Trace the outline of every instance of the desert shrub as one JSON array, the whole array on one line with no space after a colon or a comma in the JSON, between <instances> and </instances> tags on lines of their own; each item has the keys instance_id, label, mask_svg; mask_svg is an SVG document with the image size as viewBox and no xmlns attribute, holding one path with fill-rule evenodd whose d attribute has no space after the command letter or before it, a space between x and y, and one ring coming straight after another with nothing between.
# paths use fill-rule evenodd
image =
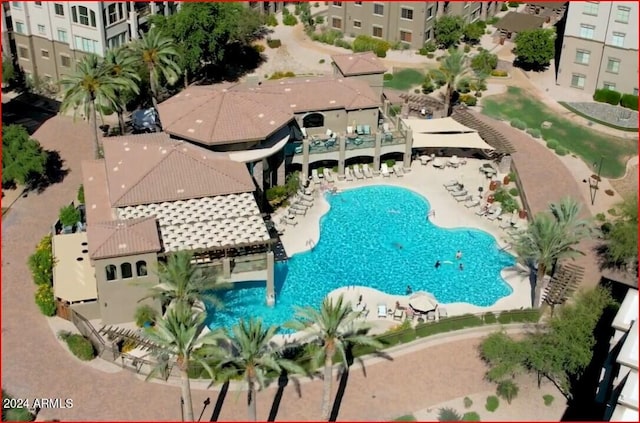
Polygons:
<instances>
[{"instance_id":1,"label":"desert shrub","mask_svg":"<svg viewBox=\"0 0 640 423\"><path fill-rule=\"evenodd\" d=\"M158 312L152 307L146 304L137 307L134 318L137 326L142 327L147 323L154 325L158 317Z\"/></svg>"},{"instance_id":2,"label":"desert shrub","mask_svg":"<svg viewBox=\"0 0 640 423\"><path fill-rule=\"evenodd\" d=\"M285 14L283 18L283 24L289 26L294 26L298 23L298 19L292 14ZM286 7L285 9L282 10L286 10Z\"/></svg>"},{"instance_id":3,"label":"desert shrub","mask_svg":"<svg viewBox=\"0 0 640 423\"><path fill-rule=\"evenodd\" d=\"M385 73L383 76L383 80L385 81L389 81L393 79L393 77L394 77L392 73Z\"/></svg>"},{"instance_id":4,"label":"desert shrub","mask_svg":"<svg viewBox=\"0 0 640 423\"><path fill-rule=\"evenodd\" d=\"M621 95L620 104L623 107L627 108L638 111L638 95L626 94Z\"/></svg>"},{"instance_id":5,"label":"desert shrub","mask_svg":"<svg viewBox=\"0 0 640 423\"><path fill-rule=\"evenodd\" d=\"M418 54L421 55L426 56L428 53L424 47L418 50Z\"/></svg>"},{"instance_id":6,"label":"desert shrub","mask_svg":"<svg viewBox=\"0 0 640 423\"><path fill-rule=\"evenodd\" d=\"M392 105L394 106L390 106L389 111L389 115L390 117L394 117L398 115L399 114L401 110L401 106L397 105Z\"/></svg>"},{"instance_id":7,"label":"desert shrub","mask_svg":"<svg viewBox=\"0 0 640 423\"><path fill-rule=\"evenodd\" d=\"M473 401L468 397L464 397L463 402L466 409L470 408L473 404Z\"/></svg>"},{"instance_id":8,"label":"desert shrub","mask_svg":"<svg viewBox=\"0 0 640 423\"><path fill-rule=\"evenodd\" d=\"M462 417L462 421L478 422L481 421L478 413L473 411L471 412L466 412Z\"/></svg>"},{"instance_id":9,"label":"desert shrub","mask_svg":"<svg viewBox=\"0 0 640 423\"><path fill-rule=\"evenodd\" d=\"M465 104L469 106L475 106L477 103L477 99L475 96L471 95L464 95L460 96L460 101Z\"/></svg>"},{"instance_id":10,"label":"desert shrub","mask_svg":"<svg viewBox=\"0 0 640 423\"><path fill-rule=\"evenodd\" d=\"M290 15L290 12L287 7L284 7L282 11L283 15L283 16L287 16Z\"/></svg>"},{"instance_id":11,"label":"desert shrub","mask_svg":"<svg viewBox=\"0 0 640 423\"><path fill-rule=\"evenodd\" d=\"M390 49L390 44L383 40L376 39L372 37L364 35L358 35L353 42L353 52L361 52L372 51L379 57L386 57L386 52Z\"/></svg>"},{"instance_id":12,"label":"desert shrub","mask_svg":"<svg viewBox=\"0 0 640 423\"><path fill-rule=\"evenodd\" d=\"M511 1L509 2L508 3L508 7L511 8L516 8L522 3L520 2Z\"/></svg>"},{"instance_id":13,"label":"desert shrub","mask_svg":"<svg viewBox=\"0 0 640 423\"><path fill-rule=\"evenodd\" d=\"M319 34L312 33L310 36L312 40L320 42L326 44L335 45L336 40L344 38L344 34L340 31L334 29L330 29L332 30L325 31Z\"/></svg>"},{"instance_id":14,"label":"desert shrub","mask_svg":"<svg viewBox=\"0 0 640 423\"><path fill-rule=\"evenodd\" d=\"M422 93L424 94L428 94L434 91L435 89L435 88L432 82L430 80L424 82L421 87L422 89Z\"/></svg>"},{"instance_id":15,"label":"desert shrub","mask_svg":"<svg viewBox=\"0 0 640 423\"><path fill-rule=\"evenodd\" d=\"M501 7L501 11L503 11L503 12L508 10L508 8L507 4L505 4L503 3Z\"/></svg>"},{"instance_id":16,"label":"desert shrub","mask_svg":"<svg viewBox=\"0 0 640 423\"><path fill-rule=\"evenodd\" d=\"M30 422L35 420L35 415L30 412L27 408L22 407L18 407L14 408L11 400L15 398L2 390L2 399L3 403L2 414L2 421L13 422Z\"/></svg>"},{"instance_id":17,"label":"desert shrub","mask_svg":"<svg viewBox=\"0 0 640 423\"><path fill-rule=\"evenodd\" d=\"M443 422L462 421L462 417L457 411L452 408L445 407L440 409L438 415L438 421Z\"/></svg>"},{"instance_id":18,"label":"desert shrub","mask_svg":"<svg viewBox=\"0 0 640 423\"><path fill-rule=\"evenodd\" d=\"M54 295L52 286L49 284L40 284L36 290L35 295L35 303L36 303L43 315L50 317L56 315L56 303Z\"/></svg>"},{"instance_id":19,"label":"desert shrub","mask_svg":"<svg viewBox=\"0 0 640 423\"><path fill-rule=\"evenodd\" d=\"M325 63L325 59L320 59L319 62L319 64L324 64Z\"/></svg>"},{"instance_id":20,"label":"desert shrub","mask_svg":"<svg viewBox=\"0 0 640 423\"><path fill-rule=\"evenodd\" d=\"M490 18L485 22L489 25L493 25L499 21L501 19L495 16Z\"/></svg>"},{"instance_id":21,"label":"desert shrub","mask_svg":"<svg viewBox=\"0 0 640 423\"><path fill-rule=\"evenodd\" d=\"M263 53L266 49L264 45L259 44L255 44L252 46L254 50L258 53Z\"/></svg>"},{"instance_id":22,"label":"desert shrub","mask_svg":"<svg viewBox=\"0 0 640 423\"><path fill-rule=\"evenodd\" d=\"M491 71L491 76L496 77L507 77L508 75L507 71L501 70L497 70L495 69Z\"/></svg>"},{"instance_id":23,"label":"desert shrub","mask_svg":"<svg viewBox=\"0 0 640 423\"><path fill-rule=\"evenodd\" d=\"M396 163L397 162L393 159L389 159L384 162L387 164L387 167L392 168Z\"/></svg>"},{"instance_id":24,"label":"desert shrub","mask_svg":"<svg viewBox=\"0 0 640 423\"><path fill-rule=\"evenodd\" d=\"M495 69L497 65L498 61L497 55L493 54L486 50L479 51L479 53L472 57L470 64L471 68L476 72L485 74L492 73Z\"/></svg>"},{"instance_id":25,"label":"desert shrub","mask_svg":"<svg viewBox=\"0 0 640 423\"><path fill-rule=\"evenodd\" d=\"M67 205L69 206L62 207L59 212L59 217L60 223L64 226L72 226L77 223L80 219L80 212L72 205Z\"/></svg>"},{"instance_id":26,"label":"desert shrub","mask_svg":"<svg viewBox=\"0 0 640 423\"><path fill-rule=\"evenodd\" d=\"M463 49L465 53L469 53L471 51L471 47L467 44L468 45L465 45Z\"/></svg>"},{"instance_id":27,"label":"desert shrub","mask_svg":"<svg viewBox=\"0 0 640 423\"><path fill-rule=\"evenodd\" d=\"M486 325L487 324L492 324L496 322L498 320L493 312L488 312L483 315L483 319Z\"/></svg>"},{"instance_id":28,"label":"desert shrub","mask_svg":"<svg viewBox=\"0 0 640 423\"><path fill-rule=\"evenodd\" d=\"M499 401L498 397L492 395L492 396L487 397L486 403L485 405L485 409L490 412L493 412L497 409L499 405Z\"/></svg>"},{"instance_id":29,"label":"desert shrub","mask_svg":"<svg viewBox=\"0 0 640 423\"><path fill-rule=\"evenodd\" d=\"M337 39L334 43L335 46L347 49L352 49L352 45L347 41L343 39Z\"/></svg>"},{"instance_id":30,"label":"desert shrub","mask_svg":"<svg viewBox=\"0 0 640 423\"><path fill-rule=\"evenodd\" d=\"M267 40L267 44L270 48L274 49L275 48L279 48L282 44L280 39L269 39Z\"/></svg>"},{"instance_id":31,"label":"desert shrub","mask_svg":"<svg viewBox=\"0 0 640 423\"><path fill-rule=\"evenodd\" d=\"M526 128L526 123L519 119L513 119L510 123L512 127L517 128L515 129L525 130Z\"/></svg>"},{"instance_id":32,"label":"desert shrub","mask_svg":"<svg viewBox=\"0 0 640 423\"><path fill-rule=\"evenodd\" d=\"M509 190L509 194L513 196L514 196L514 197L519 195L519 191L518 189L514 187Z\"/></svg>"},{"instance_id":33,"label":"desert shrub","mask_svg":"<svg viewBox=\"0 0 640 423\"><path fill-rule=\"evenodd\" d=\"M545 394L544 396L543 394L543 399L545 406L549 406L553 403L554 399L554 396L549 394Z\"/></svg>"},{"instance_id":34,"label":"desert shrub","mask_svg":"<svg viewBox=\"0 0 640 423\"><path fill-rule=\"evenodd\" d=\"M53 281L52 277L55 260L53 256L52 247L52 235L48 234L39 242L34 253L28 258L28 265L31 271L34 282L38 285L51 285Z\"/></svg>"},{"instance_id":35,"label":"desert shrub","mask_svg":"<svg viewBox=\"0 0 640 423\"><path fill-rule=\"evenodd\" d=\"M597 89L593 96L593 100L599 102L604 102L612 105L616 105L620 103L621 97L621 93L614 90L610 90L605 88L601 89Z\"/></svg>"},{"instance_id":36,"label":"desert shrub","mask_svg":"<svg viewBox=\"0 0 640 423\"><path fill-rule=\"evenodd\" d=\"M315 19L316 24L320 24L319 25L324 23L324 18L323 16L319 16L315 18Z\"/></svg>"},{"instance_id":37,"label":"desert shrub","mask_svg":"<svg viewBox=\"0 0 640 423\"><path fill-rule=\"evenodd\" d=\"M288 71L285 72L281 71L277 71L269 77L270 80L274 80L286 78L291 78L296 76L294 72Z\"/></svg>"},{"instance_id":38,"label":"desert shrub","mask_svg":"<svg viewBox=\"0 0 640 423\"><path fill-rule=\"evenodd\" d=\"M79 334L73 334L69 332L65 331L61 331L58 335L60 339L66 342L71 352L78 358L84 361L89 361L95 358L96 354L92 344L87 338Z\"/></svg>"},{"instance_id":39,"label":"desert shrub","mask_svg":"<svg viewBox=\"0 0 640 423\"><path fill-rule=\"evenodd\" d=\"M534 138L539 139L541 136L541 132L539 129L535 128L531 128L526 130L526 132Z\"/></svg>"},{"instance_id":40,"label":"desert shrub","mask_svg":"<svg viewBox=\"0 0 640 423\"><path fill-rule=\"evenodd\" d=\"M278 25L278 22L276 16L273 14L269 14L266 16L265 23L268 26L274 27Z\"/></svg>"},{"instance_id":41,"label":"desert shrub","mask_svg":"<svg viewBox=\"0 0 640 423\"><path fill-rule=\"evenodd\" d=\"M597 213L595 216L595 218L597 221L604 222L606 219L606 217L604 213Z\"/></svg>"},{"instance_id":42,"label":"desert shrub","mask_svg":"<svg viewBox=\"0 0 640 423\"><path fill-rule=\"evenodd\" d=\"M560 145L558 145L555 149L555 153L560 156L564 156L568 154L569 151L564 147Z\"/></svg>"},{"instance_id":43,"label":"desert shrub","mask_svg":"<svg viewBox=\"0 0 640 423\"><path fill-rule=\"evenodd\" d=\"M426 56L427 58L432 59L436 56L435 55L434 53L427 53Z\"/></svg>"},{"instance_id":44,"label":"desert shrub","mask_svg":"<svg viewBox=\"0 0 640 423\"><path fill-rule=\"evenodd\" d=\"M424 48L428 53L432 53L436 51L437 49L436 43L432 41L428 41L430 42L425 43Z\"/></svg>"},{"instance_id":45,"label":"desert shrub","mask_svg":"<svg viewBox=\"0 0 640 423\"><path fill-rule=\"evenodd\" d=\"M84 188L82 184L81 184L78 189L77 195L77 199L80 204L84 204L85 203L85 199Z\"/></svg>"},{"instance_id":46,"label":"desert shrub","mask_svg":"<svg viewBox=\"0 0 640 423\"><path fill-rule=\"evenodd\" d=\"M497 395L502 398L506 400L509 405L511 402L517 395L519 391L519 386L511 380L505 380L498 383L496 391Z\"/></svg>"},{"instance_id":47,"label":"desert shrub","mask_svg":"<svg viewBox=\"0 0 640 423\"><path fill-rule=\"evenodd\" d=\"M555 149L559 144L560 143L556 140L554 139L550 139L546 141L546 144L549 149Z\"/></svg>"}]
</instances>

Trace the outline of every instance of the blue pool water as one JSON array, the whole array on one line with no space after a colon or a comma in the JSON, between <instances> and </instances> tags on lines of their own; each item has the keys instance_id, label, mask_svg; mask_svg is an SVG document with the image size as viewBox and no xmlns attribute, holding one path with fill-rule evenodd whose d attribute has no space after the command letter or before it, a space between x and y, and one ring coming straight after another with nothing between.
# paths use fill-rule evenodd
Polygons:
<instances>
[{"instance_id":1,"label":"blue pool water","mask_svg":"<svg viewBox=\"0 0 640 423\"><path fill-rule=\"evenodd\" d=\"M226 307L222 310L209 310L210 327L231 327L241 317L261 317L266 324L279 325L293 318L294 306L319 306L326 295L337 288L352 285L368 286L393 295L405 295L408 284L416 291L423 290L434 294L439 303L465 302L479 306L490 306L513 291L500 276L500 270L515 263L514 257L500 250L492 236L480 230L466 228L444 229L437 227L425 219L431 206L425 198L407 189L385 186L373 186L345 191L336 195L327 194L331 210L321 219L320 238L314 250L294 255L285 263L277 263L275 268L276 306L272 308L265 305L266 288L264 281L241 283L235 288L220 294ZM463 254L462 260L456 260L455 256L459 249ZM438 259L442 264L438 270L433 267ZM459 270L459 262L463 262L464 270Z\"/></svg>"}]
</instances>

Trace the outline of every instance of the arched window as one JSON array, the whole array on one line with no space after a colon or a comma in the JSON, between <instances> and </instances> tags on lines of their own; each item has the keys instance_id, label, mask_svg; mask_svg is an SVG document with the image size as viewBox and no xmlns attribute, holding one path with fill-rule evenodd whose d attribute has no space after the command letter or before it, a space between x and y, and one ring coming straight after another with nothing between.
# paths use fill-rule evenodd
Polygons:
<instances>
[{"instance_id":1,"label":"arched window","mask_svg":"<svg viewBox=\"0 0 640 423\"><path fill-rule=\"evenodd\" d=\"M307 128L322 127L324 126L324 116L320 113L311 113L303 117L303 127Z\"/></svg>"},{"instance_id":2,"label":"arched window","mask_svg":"<svg viewBox=\"0 0 640 423\"><path fill-rule=\"evenodd\" d=\"M141 261L136 262L136 266L137 276L139 277L143 276L147 276L148 272L147 271L147 266L146 262L141 260Z\"/></svg>"},{"instance_id":3,"label":"arched window","mask_svg":"<svg viewBox=\"0 0 640 423\"><path fill-rule=\"evenodd\" d=\"M133 277L131 264L126 262L121 264L121 273L122 279L126 279L131 278Z\"/></svg>"},{"instance_id":4,"label":"arched window","mask_svg":"<svg viewBox=\"0 0 640 423\"><path fill-rule=\"evenodd\" d=\"M106 280L109 281L116 280L117 278L117 268L115 265L111 264L105 267L106 276Z\"/></svg>"}]
</instances>

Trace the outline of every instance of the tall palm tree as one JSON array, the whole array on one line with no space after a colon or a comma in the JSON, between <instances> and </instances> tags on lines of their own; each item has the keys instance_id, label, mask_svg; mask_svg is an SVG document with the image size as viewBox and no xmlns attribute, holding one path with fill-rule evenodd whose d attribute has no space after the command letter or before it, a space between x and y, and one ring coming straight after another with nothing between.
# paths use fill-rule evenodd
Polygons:
<instances>
[{"instance_id":1,"label":"tall palm tree","mask_svg":"<svg viewBox=\"0 0 640 423\"><path fill-rule=\"evenodd\" d=\"M447 54L440 62L440 68L428 71L433 80L442 81L446 84L445 99L445 106L446 116L451 116L453 107L452 100L455 91L458 85L470 81L473 72L469 65L469 58L461 51L452 46Z\"/></svg>"},{"instance_id":2,"label":"tall palm tree","mask_svg":"<svg viewBox=\"0 0 640 423\"><path fill-rule=\"evenodd\" d=\"M285 326L299 331L306 331L304 338L318 340L322 346L314 355L312 361L317 366L324 364L324 380L322 404L322 420L328 420L330 413L330 400L332 388L332 376L333 360L336 353L341 354L343 365L348 366L347 353L350 346L357 345L370 346L377 349L384 348L381 343L367 334L369 326L363 322L356 322L358 314L353 311L350 303L345 301L341 294L335 301L331 298L325 298L319 311L313 307L297 308L293 322L286 323Z\"/></svg>"},{"instance_id":3,"label":"tall palm tree","mask_svg":"<svg viewBox=\"0 0 640 423\"><path fill-rule=\"evenodd\" d=\"M181 391L183 402L183 413L185 421L194 421L193 408L188 371L190 363L195 362L199 364L206 370L210 377L214 377L213 371L207 361L193 352L204 346L214 346L224 337L220 331L203 333L206 328L205 320L207 315L203 312L194 312L184 307L171 307L163 319L152 329L145 330L144 336L157 345L161 350L161 355L173 357L180 372L181 382ZM166 362L162 360L149 376L153 376L156 372L166 368Z\"/></svg>"},{"instance_id":4,"label":"tall palm tree","mask_svg":"<svg viewBox=\"0 0 640 423\"><path fill-rule=\"evenodd\" d=\"M131 51L123 47L115 49L109 49L106 53L104 60L105 67L107 66L109 74L113 77L119 78L122 77L134 81L130 88L129 86L129 91L119 90L116 92L118 100L115 105L115 111L117 114L120 128L120 132L123 136L125 129L124 114L126 106L126 99L129 94L139 94L139 87L137 83L141 80L136 68L138 60L135 56L131 54Z\"/></svg>"},{"instance_id":5,"label":"tall palm tree","mask_svg":"<svg viewBox=\"0 0 640 423\"><path fill-rule=\"evenodd\" d=\"M223 308L223 303L215 293L217 291L231 288L230 284L220 282L217 273L210 267L198 266L192 263L192 254L188 251L179 251L169 257L166 263L158 263L157 274L161 282L150 289L150 294L139 301L149 298L159 299L164 307L174 304L184 305L190 308L194 307L200 310L204 311L206 303L219 308Z\"/></svg>"},{"instance_id":6,"label":"tall palm tree","mask_svg":"<svg viewBox=\"0 0 640 423\"><path fill-rule=\"evenodd\" d=\"M148 71L153 104L156 109L158 104L158 85L160 81L161 74L169 84L174 84L177 80L182 72L177 62L178 56L179 55L176 44L172 38L166 36L156 28L152 29L135 42L132 47L136 55L142 62Z\"/></svg>"},{"instance_id":7,"label":"tall palm tree","mask_svg":"<svg viewBox=\"0 0 640 423\"><path fill-rule=\"evenodd\" d=\"M264 327L261 319L251 318L247 321L241 319L231 330L231 335L227 336L228 348L214 349L219 355L216 361L220 370L228 378L240 376L246 381L248 389L247 396L248 415L250 421L257 421L256 401L257 388L264 389L267 371L273 371L279 373L285 370L290 373L303 373L304 369L293 361L283 358L278 347L272 340L278 328L274 326Z\"/></svg>"},{"instance_id":8,"label":"tall palm tree","mask_svg":"<svg viewBox=\"0 0 640 423\"><path fill-rule=\"evenodd\" d=\"M78 63L75 73L61 80L60 83L64 91L64 97L60 109L61 114L67 112L70 108L74 108L74 117L79 107L83 108L85 116L93 122L94 130L94 151L96 159L100 157L100 148L97 119L98 115L98 110L115 109L118 102L118 91L135 88L135 84L131 79L121 76L115 76L110 73L108 67L104 66L100 58L93 54L89 54Z\"/></svg>"}]
</instances>

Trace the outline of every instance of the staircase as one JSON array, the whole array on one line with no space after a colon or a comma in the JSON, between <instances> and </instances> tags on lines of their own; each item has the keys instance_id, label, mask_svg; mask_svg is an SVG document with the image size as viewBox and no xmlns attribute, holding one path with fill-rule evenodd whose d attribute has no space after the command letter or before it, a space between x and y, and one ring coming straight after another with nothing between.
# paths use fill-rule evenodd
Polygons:
<instances>
[{"instance_id":1,"label":"staircase","mask_svg":"<svg viewBox=\"0 0 640 423\"><path fill-rule=\"evenodd\" d=\"M496 160L500 160L503 156L516 152L515 148L507 138L502 133L495 129L490 125L482 121L473 115L473 113L463 108L456 108L451 117L458 122L477 131L481 138L490 145L496 149L492 152L488 153L491 159Z\"/></svg>"},{"instance_id":2,"label":"staircase","mask_svg":"<svg viewBox=\"0 0 640 423\"><path fill-rule=\"evenodd\" d=\"M554 305L562 304L573 294L580 284L584 275L584 268L571 264L564 264L558 266L555 272L544 291L541 299L548 304L553 306Z\"/></svg>"}]
</instances>

